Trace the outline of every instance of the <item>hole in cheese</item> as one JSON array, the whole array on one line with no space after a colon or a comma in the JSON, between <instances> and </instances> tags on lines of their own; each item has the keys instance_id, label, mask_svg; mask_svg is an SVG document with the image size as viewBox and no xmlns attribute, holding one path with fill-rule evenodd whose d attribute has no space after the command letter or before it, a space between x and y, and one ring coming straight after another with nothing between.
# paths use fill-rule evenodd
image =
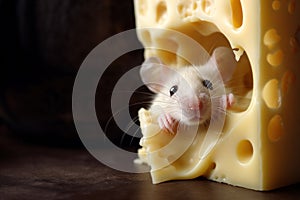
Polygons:
<instances>
[{"instance_id":1,"label":"hole in cheese","mask_svg":"<svg viewBox=\"0 0 300 200\"><path fill-rule=\"evenodd\" d=\"M161 1L157 6L156 13L156 22L160 24L164 23L167 18L167 8L166 3L165 1Z\"/></svg>"},{"instance_id":2,"label":"hole in cheese","mask_svg":"<svg viewBox=\"0 0 300 200\"><path fill-rule=\"evenodd\" d=\"M297 52L298 48L298 43L295 37L290 37L290 41L289 42L291 49L292 52L295 53Z\"/></svg>"},{"instance_id":3,"label":"hole in cheese","mask_svg":"<svg viewBox=\"0 0 300 200\"><path fill-rule=\"evenodd\" d=\"M273 79L268 82L267 83L264 87L262 93L263 98L265 102L268 107L274 109L279 107L281 103L281 99L280 92L278 86L278 81L277 79Z\"/></svg>"},{"instance_id":4,"label":"hole in cheese","mask_svg":"<svg viewBox=\"0 0 300 200\"><path fill-rule=\"evenodd\" d=\"M232 79L227 83L226 82L226 86L235 96L236 103L235 101L235 103L230 110L230 111L235 112L242 112L248 109L249 106L252 98L253 82L253 74L250 62L248 56L246 52L244 52L244 53L241 57L238 63L237 68L233 75Z\"/></svg>"},{"instance_id":5,"label":"hole in cheese","mask_svg":"<svg viewBox=\"0 0 300 200\"><path fill-rule=\"evenodd\" d=\"M231 0L231 5L232 19L232 23L235 28L238 28L242 26L243 22L243 13L241 4L240 0Z\"/></svg>"},{"instance_id":6,"label":"hole in cheese","mask_svg":"<svg viewBox=\"0 0 300 200\"><path fill-rule=\"evenodd\" d=\"M264 38L263 40L265 45L269 48L272 49L281 39L281 38L277 32L277 30L273 28L271 29L270 29L265 33Z\"/></svg>"},{"instance_id":7,"label":"hole in cheese","mask_svg":"<svg viewBox=\"0 0 300 200\"><path fill-rule=\"evenodd\" d=\"M177 13L178 11L179 15L183 15L184 11L184 7L183 4L178 4L177 9Z\"/></svg>"},{"instance_id":8,"label":"hole in cheese","mask_svg":"<svg viewBox=\"0 0 300 200\"><path fill-rule=\"evenodd\" d=\"M279 140L282 136L284 133L283 124L282 119L280 115L275 115L270 121L268 125L268 139L269 137L270 141L275 142Z\"/></svg>"},{"instance_id":9,"label":"hole in cheese","mask_svg":"<svg viewBox=\"0 0 300 200\"><path fill-rule=\"evenodd\" d=\"M185 18L191 16L192 16L193 11L197 9L198 6L196 2L191 1L193 0L188 0L186 1L180 1L177 6L177 11L179 15L183 18Z\"/></svg>"},{"instance_id":10,"label":"hole in cheese","mask_svg":"<svg viewBox=\"0 0 300 200\"><path fill-rule=\"evenodd\" d=\"M198 5L195 1L193 4L193 10L197 10L198 9Z\"/></svg>"},{"instance_id":11,"label":"hole in cheese","mask_svg":"<svg viewBox=\"0 0 300 200\"><path fill-rule=\"evenodd\" d=\"M216 164L217 163L213 162L210 167L211 171L212 170L216 169Z\"/></svg>"},{"instance_id":12,"label":"hole in cheese","mask_svg":"<svg viewBox=\"0 0 300 200\"><path fill-rule=\"evenodd\" d=\"M280 9L281 4L279 0L274 0L272 3L272 7L274 11L276 11Z\"/></svg>"},{"instance_id":13,"label":"hole in cheese","mask_svg":"<svg viewBox=\"0 0 300 200\"><path fill-rule=\"evenodd\" d=\"M290 14L294 14L295 10L296 4L295 0L291 0L288 5L288 11Z\"/></svg>"},{"instance_id":14,"label":"hole in cheese","mask_svg":"<svg viewBox=\"0 0 300 200\"><path fill-rule=\"evenodd\" d=\"M245 164L250 161L253 156L254 152L252 143L248 140L243 140L241 141L240 141L237 147L237 157L239 161L240 162L244 164Z\"/></svg>"},{"instance_id":15,"label":"hole in cheese","mask_svg":"<svg viewBox=\"0 0 300 200\"><path fill-rule=\"evenodd\" d=\"M203 12L208 15L212 15L213 13L214 3L210 0L203 0L201 4L201 6L202 12Z\"/></svg>"},{"instance_id":16,"label":"hole in cheese","mask_svg":"<svg viewBox=\"0 0 300 200\"><path fill-rule=\"evenodd\" d=\"M237 64L236 69L232 77L229 81L225 83L226 87L231 92L237 97L235 105L230 109L230 112L242 112L248 109L251 102L252 97L253 83L253 74L252 69L249 58L247 52L244 51ZM186 28L181 31L183 34L187 35L199 43L208 53L212 54L213 50L219 46L223 46L231 48L228 40L218 29L214 24L202 21L196 22L190 22L191 26L186 26ZM174 40L175 37L170 35L166 36L160 36L153 34L151 39L158 47L154 50L148 50L147 56L157 56L162 59L164 63L170 66L176 66L180 67L185 66L190 64L185 60L180 57L181 53L178 51L183 51L187 52L190 51L190 47L185 45L184 41ZM160 48L167 47L169 51L160 50ZM205 29L205 32L201 31ZM238 48L242 50L242 47ZM201 56L199 53L199 57Z\"/></svg>"},{"instance_id":17,"label":"hole in cheese","mask_svg":"<svg viewBox=\"0 0 300 200\"><path fill-rule=\"evenodd\" d=\"M290 71L286 71L288 72L285 72L282 78L281 85L282 83L282 87L281 87L283 95L286 95L289 90L290 87L295 83L296 79L296 77L294 73Z\"/></svg>"},{"instance_id":18,"label":"hole in cheese","mask_svg":"<svg viewBox=\"0 0 300 200\"><path fill-rule=\"evenodd\" d=\"M274 67L276 67L282 64L284 56L284 54L282 50L280 49L279 49L273 53L269 53L267 56L267 60L270 65Z\"/></svg>"},{"instance_id":19,"label":"hole in cheese","mask_svg":"<svg viewBox=\"0 0 300 200\"><path fill-rule=\"evenodd\" d=\"M145 0L140 0L138 10L140 15L145 15L147 10L147 2L146 4Z\"/></svg>"}]
</instances>

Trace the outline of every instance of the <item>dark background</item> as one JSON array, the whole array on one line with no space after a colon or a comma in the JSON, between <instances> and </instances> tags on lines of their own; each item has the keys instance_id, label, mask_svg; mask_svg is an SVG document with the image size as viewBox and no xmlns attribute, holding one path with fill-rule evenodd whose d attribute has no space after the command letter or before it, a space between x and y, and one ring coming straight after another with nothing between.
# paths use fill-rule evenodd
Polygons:
<instances>
[{"instance_id":1,"label":"dark background","mask_svg":"<svg viewBox=\"0 0 300 200\"><path fill-rule=\"evenodd\" d=\"M71 109L71 99L73 83L78 69L85 58L94 47L107 38L123 31L135 28L133 2L129 0L114 1L110 0L0 0L0 45L1 52L0 67L0 118L2 126L6 127L13 135L28 142L42 144L60 146L82 146L74 126ZM138 139L134 138L132 143L129 136L120 141L124 133L118 129L113 120L109 120L112 115L110 108L110 96L114 85L121 76L132 67L140 65L143 60L143 50L127 53L111 64L101 79L97 92L96 101L98 119L102 127L107 127L107 136L115 143L138 148ZM144 100L140 95L133 95L132 105ZM140 106L131 107L133 118Z\"/></svg>"}]
</instances>

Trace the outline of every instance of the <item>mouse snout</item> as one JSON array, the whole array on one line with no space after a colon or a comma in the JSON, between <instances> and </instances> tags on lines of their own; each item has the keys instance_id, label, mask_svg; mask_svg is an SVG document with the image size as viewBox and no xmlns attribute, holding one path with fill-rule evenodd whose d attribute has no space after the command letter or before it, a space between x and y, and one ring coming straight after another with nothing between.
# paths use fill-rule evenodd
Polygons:
<instances>
[{"instance_id":1,"label":"mouse snout","mask_svg":"<svg viewBox=\"0 0 300 200\"><path fill-rule=\"evenodd\" d=\"M198 99L192 99L184 98L183 100L182 98L181 108L183 112L183 115L189 119L199 119L201 117L201 113L204 107L204 102L202 100Z\"/></svg>"},{"instance_id":2,"label":"mouse snout","mask_svg":"<svg viewBox=\"0 0 300 200\"><path fill-rule=\"evenodd\" d=\"M202 109L203 107L203 101L202 103L201 99L197 98L185 97L181 97L180 101L180 105L183 110L193 111L197 111Z\"/></svg>"},{"instance_id":3,"label":"mouse snout","mask_svg":"<svg viewBox=\"0 0 300 200\"><path fill-rule=\"evenodd\" d=\"M203 108L203 102L200 100L196 100L198 101L189 102L188 107L189 110L194 111L201 111Z\"/></svg>"},{"instance_id":4,"label":"mouse snout","mask_svg":"<svg viewBox=\"0 0 300 200\"><path fill-rule=\"evenodd\" d=\"M207 113L209 109L208 107L209 105L208 100L209 102L209 99L207 95L201 93L198 97L194 98L188 97L183 97L181 100L181 108L183 116L188 119L191 120L198 121L205 120L207 117Z\"/></svg>"}]
</instances>

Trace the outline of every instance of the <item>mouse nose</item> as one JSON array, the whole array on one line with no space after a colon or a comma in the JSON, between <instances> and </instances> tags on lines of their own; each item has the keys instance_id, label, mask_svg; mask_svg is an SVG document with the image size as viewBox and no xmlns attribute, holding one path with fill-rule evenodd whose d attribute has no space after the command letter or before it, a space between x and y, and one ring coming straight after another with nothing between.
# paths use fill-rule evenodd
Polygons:
<instances>
[{"instance_id":1,"label":"mouse nose","mask_svg":"<svg viewBox=\"0 0 300 200\"><path fill-rule=\"evenodd\" d=\"M196 102L190 102L188 106L189 109L193 111L198 111L199 110L200 112L203 108L203 102L200 100Z\"/></svg>"}]
</instances>

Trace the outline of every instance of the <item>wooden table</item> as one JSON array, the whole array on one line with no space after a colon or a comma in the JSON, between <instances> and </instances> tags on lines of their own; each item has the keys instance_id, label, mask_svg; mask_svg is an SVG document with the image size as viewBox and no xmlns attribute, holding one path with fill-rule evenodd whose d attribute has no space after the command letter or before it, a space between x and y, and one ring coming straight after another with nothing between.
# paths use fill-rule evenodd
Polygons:
<instances>
[{"instance_id":1,"label":"wooden table","mask_svg":"<svg viewBox=\"0 0 300 200\"><path fill-rule=\"evenodd\" d=\"M200 178L194 180L182 181L173 181L155 185L151 184L150 174L133 174L116 171L105 166L95 159L83 148L60 148L31 145L12 138L0 133L0 199L6 200L19 199L28 199L32 200L37 199L45 200L50 199L70 199L74 200L105 199L224 199L255 200L300 199L300 184L295 185L268 192L259 192L237 187L217 183Z\"/></svg>"}]
</instances>

